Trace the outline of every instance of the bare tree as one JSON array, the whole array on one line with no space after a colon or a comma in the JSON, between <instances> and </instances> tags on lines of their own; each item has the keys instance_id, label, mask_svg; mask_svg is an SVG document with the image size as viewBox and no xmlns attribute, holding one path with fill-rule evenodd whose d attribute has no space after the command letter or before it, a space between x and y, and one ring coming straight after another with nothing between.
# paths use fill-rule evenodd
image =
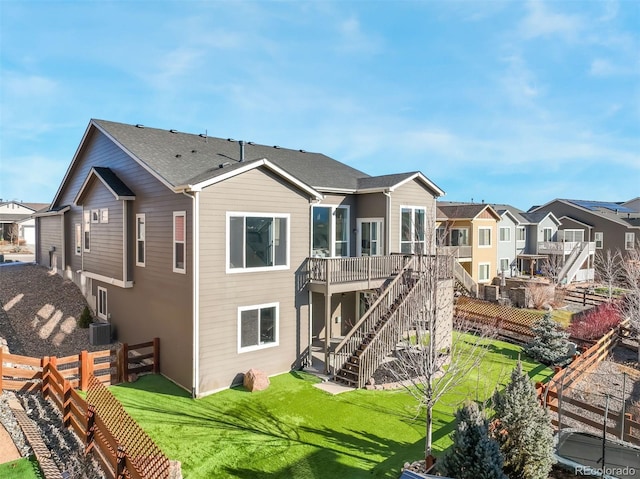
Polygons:
<instances>
[{"instance_id":1,"label":"bare tree","mask_svg":"<svg viewBox=\"0 0 640 479\"><path fill-rule=\"evenodd\" d=\"M412 330L402 332L403 339L399 343L396 350L396 360L388 365L390 373L415 399L419 408L426 410L426 419L425 460L428 468L433 462L433 409L443 396L468 376L474 368L478 368L487 346L486 339L488 335L486 329L475 334L463 334L470 331L471 324L461 319L453 320L453 291L452 268L454 258L450 255L436 255L423 255L414 275L418 292L411 301L410 309L412 313ZM460 403L467 398L460 398Z\"/></svg>"},{"instance_id":2,"label":"bare tree","mask_svg":"<svg viewBox=\"0 0 640 479\"><path fill-rule=\"evenodd\" d=\"M618 250L613 254L611 250L607 249L607 250L596 252L595 259L595 270L598 281L606 285L608 289L608 299L611 300L613 295L613 290L615 286L619 285L622 260L622 256Z\"/></svg>"},{"instance_id":3,"label":"bare tree","mask_svg":"<svg viewBox=\"0 0 640 479\"><path fill-rule=\"evenodd\" d=\"M635 244L633 249L627 250L622 261L623 286L626 290L623 300L619 303L623 317L628 318L635 336L639 343L638 352L638 361L640 364L640 241Z\"/></svg>"},{"instance_id":4,"label":"bare tree","mask_svg":"<svg viewBox=\"0 0 640 479\"><path fill-rule=\"evenodd\" d=\"M558 278L564 264L562 256L553 254L555 255L548 255L546 259L542 263L540 270L543 276L550 280L554 284L558 284Z\"/></svg>"}]
</instances>

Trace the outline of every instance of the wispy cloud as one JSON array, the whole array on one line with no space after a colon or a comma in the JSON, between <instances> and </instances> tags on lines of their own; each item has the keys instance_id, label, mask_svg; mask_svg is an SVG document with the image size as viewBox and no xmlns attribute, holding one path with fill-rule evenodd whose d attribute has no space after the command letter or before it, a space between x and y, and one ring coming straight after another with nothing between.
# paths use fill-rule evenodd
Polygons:
<instances>
[{"instance_id":1,"label":"wispy cloud","mask_svg":"<svg viewBox=\"0 0 640 479\"><path fill-rule=\"evenodd\" d=\"M525 38L545 37L550 36L559 35L569 39L576 38L583 27L583 20L577 15L572 15L564 14L552 11L544 1L540 0L530 0L527 4L528 14L520 24L520 30Z\"/></svg>"}]
</instances>

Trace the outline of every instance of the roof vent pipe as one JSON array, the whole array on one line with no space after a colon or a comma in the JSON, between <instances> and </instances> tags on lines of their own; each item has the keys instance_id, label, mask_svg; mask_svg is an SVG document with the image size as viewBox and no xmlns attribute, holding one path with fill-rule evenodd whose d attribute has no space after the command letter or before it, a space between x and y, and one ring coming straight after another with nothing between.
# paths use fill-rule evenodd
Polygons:
<instances>
[{"instance_id":1,"label":"roof vent pipe","mask_svg":"<svg viewBox=\"0 0 640 479\"><path fill-rule=\"evenodd\" d=\"M242 140L239 141L240 149L240 162L244 162L245 158L245 142Z\"/></svg>"}]
</instances>

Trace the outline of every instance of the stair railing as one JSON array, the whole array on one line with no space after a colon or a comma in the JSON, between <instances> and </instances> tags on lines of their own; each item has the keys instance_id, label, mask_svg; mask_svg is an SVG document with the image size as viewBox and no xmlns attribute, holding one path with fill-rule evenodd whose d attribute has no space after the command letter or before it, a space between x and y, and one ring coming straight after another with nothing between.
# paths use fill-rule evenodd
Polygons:
<instances>
[{"instance_id":1,"label":"stair railing","mask_svg":"<svg viewBox=\"0 0 640 479\"><path fill-rule=\"evenodd\" d=\"M343 368L349 358L364 340L369 332L373 330L376 325L391 308L394 303L399 296L408 289L408 281L412 275L408 273L413 269L416 262L416 255L409 260L398 274L394 278L371 306L335 348L330 356L330 363L331 372L335 375L339 370Z\"/></svg>"}]
</instances>

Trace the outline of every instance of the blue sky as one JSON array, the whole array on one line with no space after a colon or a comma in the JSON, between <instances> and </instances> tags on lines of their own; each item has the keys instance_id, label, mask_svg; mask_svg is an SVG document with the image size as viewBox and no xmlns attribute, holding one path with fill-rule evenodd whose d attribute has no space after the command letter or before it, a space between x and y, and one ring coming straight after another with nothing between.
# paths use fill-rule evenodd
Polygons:
<instances>
[{"instance_id":1,"label":"blue sky","mask_svg":"<svg viewBox=\"0 0 640 479\"><path fill-rule=\"evenodd\" d=\"M0 1L0 198L39 202L51 201L91 117L143 125L320 152L373 175L420 170L447 192L447 200L507 203L525 209L557 197L622 201L640 196L640 1L314 1L282 2L214 1L210 2L128 1Z\"/></svg>"}]
</instances>

